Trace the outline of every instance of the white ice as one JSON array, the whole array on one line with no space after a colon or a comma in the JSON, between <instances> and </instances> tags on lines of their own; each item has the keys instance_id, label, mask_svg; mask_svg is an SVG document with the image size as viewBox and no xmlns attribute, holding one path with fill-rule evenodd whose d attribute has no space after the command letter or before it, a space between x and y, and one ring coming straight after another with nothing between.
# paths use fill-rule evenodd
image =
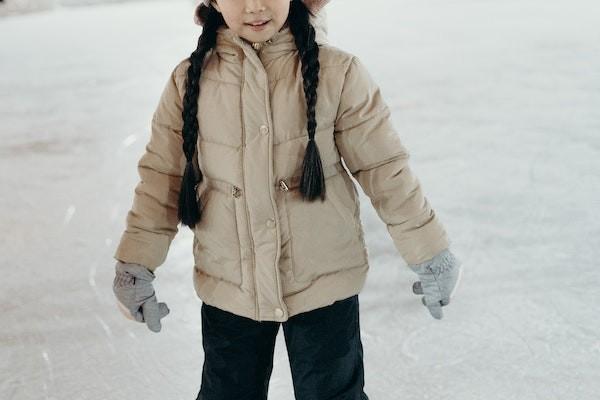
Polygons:
<instances>
[{"instance_id":1,"label":"white ice","mask_svg":"<svg viewBox=\"0 0 600 400\"><path fill-rule=\"evenodd\" d=\"M434 320L410 289L416 277L406 266L368 200L361 192L361 209L372 267L360 298L367 395L373 400L451 399L596 400L600 394L600 4L595 0L418 1L412 0L337 0L328 5L330 43L358 55L368 66L391 107L398 131L411 154L412 166L451 238L453 251L463 261L464 277L442 320ZM169 0L59 8L0 19L0 221L3 233L0 243L0 398L69 400L196 399L202 370L200 304L192 287L192 233L182 228L155 280L156 295L172 309L158 335L144 325L124 318L116 307L111 288L114 271L114 253L137 182L136 164L148 139L151 115L171 68L194 49L201 29L192 22L193 2ZM279 331L269 399L293 400L292 383L282 330Z\"/></svg>"}]
</instances>

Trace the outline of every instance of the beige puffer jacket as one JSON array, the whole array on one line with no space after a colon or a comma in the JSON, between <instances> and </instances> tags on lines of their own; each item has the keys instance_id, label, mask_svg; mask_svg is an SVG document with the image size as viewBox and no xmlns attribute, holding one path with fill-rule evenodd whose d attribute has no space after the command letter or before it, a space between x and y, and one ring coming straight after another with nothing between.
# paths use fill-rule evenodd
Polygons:
<instances>
[{"instance_id":1,"label":"beige puffer jacket","mask_svg":"<svg viewBox=\"0 0 600 400\"><path fill-rule=\"evenodd\" d=\"M326 14L324 10L310 19L317 32L316 40L320 45L320 67L316 116L318 125L315 136L325 173L326 201L302 202L298 188L304 150L308 140L302 78L297 50L290 29L286 26L268 41L255 48L237 36L225 26L219 28L216 48L207 54L200 83L198 162L205 177L197 192L203 207L201 220L194 229L194 257L193 280L196 293L203 302L254 320L284 321L296 314L325 306L361 291L370 267L359 212L358 192L350 173L361 186L385 224L399 252L407 263L418 263L429 259L450 245L445 230L422 192L419 182L408 166L409 155L392 124L390 112L376 83L358 58L327 43ZM153 117L151 137L138 165L140 181L136 187L133 204L126 218L127 225L114 256L117 260L141 264L154 271L164 262L170 245L178 230L177 206L181 179L186 163L182 150L182 101L188 60L183 60L173 69Z\"/></svg>"}]
</instances>

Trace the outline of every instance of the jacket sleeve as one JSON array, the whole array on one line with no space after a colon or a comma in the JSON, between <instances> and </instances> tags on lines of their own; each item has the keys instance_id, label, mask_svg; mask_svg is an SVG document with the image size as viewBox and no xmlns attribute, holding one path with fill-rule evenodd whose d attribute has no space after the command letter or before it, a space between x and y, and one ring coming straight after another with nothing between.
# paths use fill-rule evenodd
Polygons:
<instances>
[{"instance_id":1,"label":"jacket sleeve","mask_svg":"<svg viewBox=\"0 0 600 400\"><path fill-rule=\"evenodd\" d=\"M126 227L113 258L123 262L140 264L153 271L165 261L171 242L178 231L178 202L181 182L186 163L186 159L182 148L182 100L176 84L174 69L164 88L152 118L150 139L137 165L137 170L140 178L134 190L133 204L126 217Z\"/></svg>"},{"instance_id":2,"label":"jacket sleeve","mask_svg":"<svg viewBox=\"0 0 600 400\"><path fill-rule=\"evenodd\" d=\"M386 223L387 229L398 251L409 265L429 260L451 244L444 228L424 194L418 179L411 170L409 164L409 152L402 143L392 123L390 110L382 97L381 91L364 65L357 57L353 56L346 73L339 106L336 117L334 134L336 145L341 156L352 175L356 179L371 202L382 221Z\"/></svg>"}]
</instances>

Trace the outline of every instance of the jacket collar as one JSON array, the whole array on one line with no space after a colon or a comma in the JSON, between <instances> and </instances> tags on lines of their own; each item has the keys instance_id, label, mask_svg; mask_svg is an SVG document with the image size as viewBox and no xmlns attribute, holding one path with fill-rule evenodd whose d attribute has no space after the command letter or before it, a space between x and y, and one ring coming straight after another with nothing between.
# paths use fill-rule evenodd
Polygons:
<instances>
[{"instance_id":1,"label":"jacket collar","mask_svg":"<svg viewBox=\"0 0 600 400\"><path fill-rule=\"evenodd\" d=\"M214 51L224 60L236 63L241 63L244 57L258 57L263 64L285 54L297 49L295 44L294 37L289 26L286 21L286 24L268 40L264 42L251 43L242 38L235 33L225 24L217 28L217 35ZM315 30L315 39L318 45L327 44L327 23L325 10L321 9L316 15L309 15L309 19Z\"/></svg>"}]
</instances>

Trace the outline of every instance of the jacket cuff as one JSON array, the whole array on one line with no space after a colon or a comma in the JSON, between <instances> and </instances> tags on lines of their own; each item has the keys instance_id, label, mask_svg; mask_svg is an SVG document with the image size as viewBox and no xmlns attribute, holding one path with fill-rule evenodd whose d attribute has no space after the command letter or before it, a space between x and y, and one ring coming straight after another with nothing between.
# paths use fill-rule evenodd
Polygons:
<instances>
[{"instance_id":1,"label":"jacket cuff","mask_svg":"<svg viewBox=\"0 0 600 400\"><path fill-rule=\"evenodd\" d=\"M430 213L430 219L423 226L406 231L406 227L402 227L388 224L387 228L393 240L395 246L402 256L407 265L412 264L418 264L430 260L442 251L450 246L451 242L443 226L439 220L433 208Z\"/></svg>"},{"instance_id":2,"label":"jacket cuff","mask_svg":"<svg viewBox=\"0 0 600 400\"><path fill-rule=\"evenodd\" d=\"M166 258L171 240L168 235L160 234L156 234L148 232L129 232L125 231L122 236L113 258L124 263L135 263L144 266L151 271L156 270L159 266L163 264Z\"/></svg>"}]
</instances>

